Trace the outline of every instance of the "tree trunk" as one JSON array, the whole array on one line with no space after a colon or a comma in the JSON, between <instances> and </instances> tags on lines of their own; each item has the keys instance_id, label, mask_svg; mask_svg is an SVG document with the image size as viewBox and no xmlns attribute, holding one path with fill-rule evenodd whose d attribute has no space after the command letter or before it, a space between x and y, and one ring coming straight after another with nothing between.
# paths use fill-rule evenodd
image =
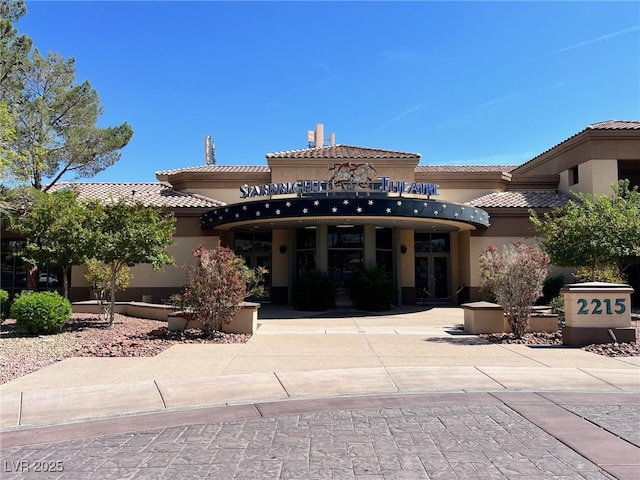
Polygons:
<instances>
[{"instance_id":1,"label":"tree trunk","mask_svg":"<svg viewBox=\"0 0 640 480\"><path fill-rule=\"evenodd\" d=\"M38 277L38 268L35 266L28 269L27 274L27 289L31 291L37 292L39 290Z\"/></svg>"},{"instance_id":2,"label":"tree trunk","mask_svg":"<svg viewBox=\"0 0 640 480\"><path fill-rule=\"evenodd\" d=\"M111 276L111 288L109 318L109 326L110 328L114 326L115 318L114 319L115 311L115 301L116 279L116 270L112 267L111 271L112 275Z\"/></svg>"},{"instance_id":3,"label":"tree trunk","mask_svg":"<svg viewBox=\"0 0 640 480\"><path fill-rule=\"evenodd\" d=\"M71 268L72 267L65 267L61 270L63 271L63 296L68 299L69 297L69 283L68 281L69 275L68 275Z\"/></svg>"}]
</instances>

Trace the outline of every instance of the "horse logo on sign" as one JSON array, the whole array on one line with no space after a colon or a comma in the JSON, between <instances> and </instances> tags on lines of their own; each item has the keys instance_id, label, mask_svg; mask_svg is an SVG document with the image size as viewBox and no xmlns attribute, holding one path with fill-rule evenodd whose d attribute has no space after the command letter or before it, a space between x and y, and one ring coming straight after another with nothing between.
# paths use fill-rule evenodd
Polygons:
<instances>
[{"instance_id":1,"label":"horse logo on sign","mask_svg":"<svg viewBox=\"0 0 640 480\"><path fill-rule=\"evenodd\" d=\"M328 183L331 189L339 187L344 190L367 189L371 189L377 178L377 172L373 165L366 163L354 163L349 162L345 163L334 163L334 165L328 168L330 175Z\"/></svg>"}]
</instances>

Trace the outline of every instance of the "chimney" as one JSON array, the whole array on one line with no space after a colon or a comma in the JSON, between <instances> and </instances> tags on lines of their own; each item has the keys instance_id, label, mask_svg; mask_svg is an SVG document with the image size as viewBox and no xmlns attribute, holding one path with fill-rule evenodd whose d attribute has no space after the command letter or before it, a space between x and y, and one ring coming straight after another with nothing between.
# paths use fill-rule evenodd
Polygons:
<instances>
[{"instance_id":1,"label":"chimney","mask_svg":"<svg viewBox=\"0 0 640 480\"><path fill-rule=\"evenodd\" d=\"M331 146L335 145L335 133L331 133L330 136L330 144Z\"/></svg>"}]
</instances>

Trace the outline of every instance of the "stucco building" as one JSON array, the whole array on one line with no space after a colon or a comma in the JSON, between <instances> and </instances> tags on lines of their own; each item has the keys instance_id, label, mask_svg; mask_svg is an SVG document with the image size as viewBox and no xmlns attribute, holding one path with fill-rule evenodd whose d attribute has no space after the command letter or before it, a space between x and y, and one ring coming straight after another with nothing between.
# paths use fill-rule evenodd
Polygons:
<instances>
[{"instance_id":1,"label":"stucco building","mask_svg":"<svg viewBox=\"0 0 640 480\"><path fill-rule=\"evenodd\" d=\"M314 268L328 273L340 291L357 266L373 263L384 264L392 271L398 292L397 304L431 303L458 303L478 299L480 278L478 256L490 244L501 245L532 236L529 208L540 214L566 204L572 191L611 195L611 186L623 177L640 186L640 121L607 121L593 124L523 164L508 166L455 166L420 164L420 154L340 144L312 141L325 138L322 125L317 126L308 148L267 153L265 166L204 165L156 172L157 183L75 183L81 197L101 198L120 194L173 211L178 219L173 254L177 264L158 273L143 265L133 268L134 278L128 290L118 293L118 300L138 300L149 295L157 302L180 290L184 282L183 264L193 263L192 249L201 243L212 248L220 242L244 256L250 266L267 266L268 302L290 304L293 287L303 271ZM2 288L14 291L20 289L20 264L10 258L11 232L2 232ZM70 294L73 300L91 298L82 267L73 267ZM640 274L636 266L629 271L629 282L640 291ZM347 301L345 296L338 295L338 303Z\"/></svg>"}]
</instances>

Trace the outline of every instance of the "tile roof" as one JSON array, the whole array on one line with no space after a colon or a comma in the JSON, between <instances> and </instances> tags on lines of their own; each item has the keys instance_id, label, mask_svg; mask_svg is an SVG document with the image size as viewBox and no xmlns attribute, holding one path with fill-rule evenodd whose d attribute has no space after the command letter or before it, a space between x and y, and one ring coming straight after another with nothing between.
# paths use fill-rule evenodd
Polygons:
<instances>
[{"instance_id":1,"label":"tile roof","mask_svg":"<svg viewBox=\"0 0 640 480\"><path fill-rule=\"evenodd\" d=\"M521 165L519 166L522 167L529 164L538 158L551 151L568 141L588 131L593 130L605 131L606 130L624 130L631 131L640 130L640 121L636 120L608 120L606 121L598 122L588 125L584 129L560 142L544 151Z\"/></svg>"},{"instance_id":2,"label":"tile roof","mask_svg":"<svg viewBox=\"0 0 640 480\"><path fill-rule=\"evenodd\" d=\"M226 203L197 194L181 192L161 183L114 183L64 182L55 185L51 190L59 190L67 188L75 188L79 194L79 199L84 200L96 199L103 201L121 197L132 198L141 202L146 206L153 206L167 208L205 208L222 206Z\"/></svg>"},{"instance_id":3,"label":"tile roof","mask_svg":"<svg viewBox=\"0 0 640 480\"><path fill-rule=\"evenodd\" d=\"M269 153L265 156L268 158L315 158L338 159L377 159L400 158L420 158L420 153L415 153L403 152L373 148L344 145L330 145L316 148L309 148Z\"/></svg>"},{"instance_id":4,"label":"tile roof","mask_svg":"<svg viewBox=\"0 0 640 480\"><path fill-rule=\"evenodd\" d=\"M517 168L517 165L418 165L415 170L416 172L437 173L480 173L503 172L509 172Z\"/></svg>"},{"instance_id":5,"label":"tile roof","mask_svg":"<svg viewBox=\"0 0 640 480\"><path fill-rule=\"evenodd\" d=\"M609 121L598 122L587 126L586 129L597 130L640 130L640 121L636 121L608 120Z\"/></svg>"},{"instance_id":6,"label":"tile roof","mask_svg":"<svg viewBox=\"0 0 640 480\"><path fill-rule=\"evenodd\" d=\"M498 208L502 207L511 208L551 208L562 207L575 197L562 191L550 190L532 190L528 191L512 191L496 192L482 196L466 203L475 207L486 208L494 207Z\"/></svg>"},{"instance_id":7,"label":"tile roof","mask_svg":"<svg viewBox=\"0 0 640 480\"><path fill-rule=\"evenodd\" d=\"M270 172L270 167L265 165L263 166L250 166L228 165L199 165L201 166L188 167L159 171L155 174L163 176L184 172L222 173L266 173Z\"/></svg>"}]
</instances>

